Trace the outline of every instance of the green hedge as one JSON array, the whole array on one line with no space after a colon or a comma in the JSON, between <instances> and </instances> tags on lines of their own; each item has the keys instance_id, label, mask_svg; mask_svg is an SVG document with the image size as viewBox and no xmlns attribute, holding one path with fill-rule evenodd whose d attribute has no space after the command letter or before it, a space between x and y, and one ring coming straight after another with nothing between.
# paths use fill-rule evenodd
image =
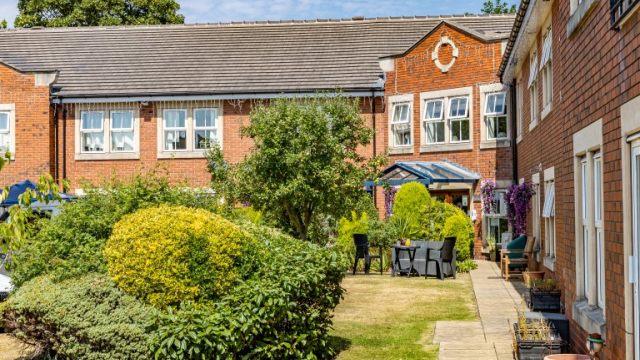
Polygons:
<instances>
[{"instance_id":1,"label":"green hedge","mask_svg":"<svg viewBox=\"0 0 640 360\"><path fill-rule=\"evenodd\" d=\"M4 312L5 328L18 338L31 345L44 356L66 359L109 360L149 359L148 336L146 329L151 313L151 308L142 305L139 301L119 290L107 276L100 274L90 274L85 276L60 282L53 282L50 276L38 277L26 283L8 298Z\"/></svg>"},{"instance_id":2,"label":"green hedge","mask_svg":"<svg viewBox=\"0 0 640 360\"><path fill-rule=\"evenodd\" d=\"M156 312L152 329L152 350L156 359L174 358L183 359L314 359L330 358L334 353L328 342L332 311L342 298L343 290L340 286L347 266L343 257L331 248L323 248L307 242L302 242L271 229L245 224L247 230L262 244L257 254L258 265L254 273L236 286L228 296L214 304L203 306L183 304L177 309L165 313Z\"/></svg>"}]
</instances>

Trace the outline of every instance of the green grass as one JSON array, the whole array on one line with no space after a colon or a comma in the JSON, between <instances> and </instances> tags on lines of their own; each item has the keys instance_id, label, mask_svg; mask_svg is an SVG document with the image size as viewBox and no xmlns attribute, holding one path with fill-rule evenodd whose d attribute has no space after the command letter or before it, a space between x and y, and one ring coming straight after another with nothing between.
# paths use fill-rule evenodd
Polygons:
<instances>
[{"instance_id":1,"label":"green grass","mask_svg":"<svg viewBox=\"0 0 640 360\"><path fill-rule=\"evenodd\" d=\"M432 344L436 320L453 320L472 321L478 319L477 312L470 276L466 274L459 274L456 280L448 278L444 281L434 279L396 277L386 275L359 275L346 277L342 285L347 291L344 299L334 312L334 329L331 334L334 347L340 351L337 360L387 360L392 359L397 360L438 359L438 344Z\"/></svg>"}]
</instances>

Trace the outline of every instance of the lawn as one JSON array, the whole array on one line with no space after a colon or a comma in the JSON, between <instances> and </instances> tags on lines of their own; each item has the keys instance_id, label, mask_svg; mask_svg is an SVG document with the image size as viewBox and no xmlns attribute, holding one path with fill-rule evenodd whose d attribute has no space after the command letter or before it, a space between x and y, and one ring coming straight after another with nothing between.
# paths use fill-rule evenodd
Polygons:
<instances>
[{"instance_id":1,"label":"lawn","mask_svg":"<svg viewBox=\"0 0 640 360\"><path fill-rule=\"evenodd\" d=\"M396 277L386 275L363 275L347 276L341 285L347 290L344 299L335 311L333 336L334 346L340 351L337 360L356 360L394 359L398 360L437 359L439 346L432 344L436 320L478 320L478 315L471 280L469 274L459 274L456 280L448 278L444 281L434 279Z\"/></svg>"}]
</instances>

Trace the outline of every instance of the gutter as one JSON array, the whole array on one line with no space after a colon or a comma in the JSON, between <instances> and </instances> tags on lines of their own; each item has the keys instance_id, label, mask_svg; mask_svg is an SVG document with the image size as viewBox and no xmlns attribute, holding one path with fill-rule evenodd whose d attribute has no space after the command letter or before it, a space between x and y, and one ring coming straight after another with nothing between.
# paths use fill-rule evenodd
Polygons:
<instances>
[{"instance_id":1,"label":"gutter","mask_svg":"<svg viewBox=\"0 0 640 360\"><path fill-rule=\"evenodd\" d=\"M519 8L516 14L516 18L510 35L508 40L502 60L497 74L501 80L501 82L504 82L503 76L508 66L512 61L512 54L515 43L519 40L520 36L520 31L527 15L527 11L529 7L530 2L535 0L522 0Z\"/></svg>"},{"instance_id":2,"label":"gutter","mask_svg":"<svg viewBox=\"0 0 640 360\"><path fill-rule=\"evenodd\" d=\"M133 94L123 95L119 94L95 96L89 96L63 97L54 98L51 102L55 104L76 103L97 103L142 102L165 101L214 100L232 100L255 99L269 99L285 97L291 98L296 97L335 97L341 94L334 89L328 90L302 90L298 92L269 92L261 93L255 92L219 94L217 93L190 93L186 92L173 95L159 94ZM384 91L374 88L368 88L366 89L357 89L349 91L344 91L342 94L353 97L384 96Z\"/></svg>"}]
</instances>

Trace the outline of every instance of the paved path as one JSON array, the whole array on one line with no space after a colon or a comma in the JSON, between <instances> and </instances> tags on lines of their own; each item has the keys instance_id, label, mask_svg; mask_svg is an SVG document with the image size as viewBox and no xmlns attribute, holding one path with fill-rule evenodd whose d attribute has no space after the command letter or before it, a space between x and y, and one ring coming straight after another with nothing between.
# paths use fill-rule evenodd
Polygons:
<instances>
[{"instance_id":1,"label":"paved path","mask_svg":"<svg viewBox=\"0 0 640 360\"><path fill-rule=\"evenodd\" d=\"M433 343L440 343L439 360L470 359L503 360L512 360L511 339L509 328L516 320L516 307L521 307L522 295L526 293L526 288L521 280L513 280L507 281L501 280L499 266L493 262L478 260L478 269L471 272L471 276L479 313L481 320L476 322L448 321L437 322Z\"/></svg>"}]
</instances>

